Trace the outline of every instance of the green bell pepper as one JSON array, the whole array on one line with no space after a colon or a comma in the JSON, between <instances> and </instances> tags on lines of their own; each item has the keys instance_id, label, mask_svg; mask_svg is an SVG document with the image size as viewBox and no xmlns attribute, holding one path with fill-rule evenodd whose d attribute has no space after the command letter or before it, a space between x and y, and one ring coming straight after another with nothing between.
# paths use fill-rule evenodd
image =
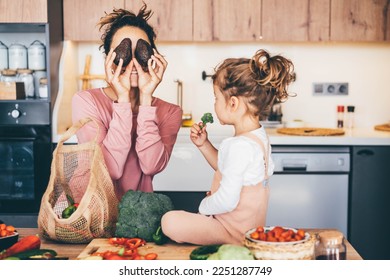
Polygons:
<instances>
[{"instance_id":1,"label":"green bell pepper","mask_svg":"<svg viewBox=\"0 0 390 280\"><path fill-rule=\"evenodd\" d=\"M153 241L154 241L156 245L160 245L164 244L168 241L168 237L164 235L164 233L162 231L161 226L159 226L155 233L152 235Z\"/></svg>"}]
</instances>

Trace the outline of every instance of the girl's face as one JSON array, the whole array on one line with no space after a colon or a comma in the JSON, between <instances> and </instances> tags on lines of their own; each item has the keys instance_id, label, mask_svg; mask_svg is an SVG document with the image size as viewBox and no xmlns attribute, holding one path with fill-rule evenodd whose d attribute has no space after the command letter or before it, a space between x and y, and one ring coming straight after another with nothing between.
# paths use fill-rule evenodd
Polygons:
<instances>
[{"instance_id":1,"label":"girl's face","mask_svg":"<svg viewBox=\"0 0 390 280\"><path fill-rule=\"evenodd\" d=\"M215 98L214 109L217 116L219 120L222 125L226 124L230 124L229 123L228 105L224 95L223 94L219 88L215 85L213 86L214 90L214 94Z\"/></svg>"},{"instance_id":2,"label":"girl's face","mask_svg":"<svg viewBox=\"0 0 390 280\"><path fill-rule=\"evenodd\" d=\"M119 45L124 38L130 38L132 42L132 56L134 60L134 52L137 42L140 38L146 41L150 44L151 43L148 38L146 33L144 31L137 27L130 26L126 26L117 30L112 39L111 48L114 49ZM138 74L136 69L134 65L130 76L130 83L131 87L138 87ZM116 67L115 63L114 65L113 63L113 69L115 72ZM123 67L122 72L124 72L125 68L124 69Z\"/></svg>"}]
</instances>

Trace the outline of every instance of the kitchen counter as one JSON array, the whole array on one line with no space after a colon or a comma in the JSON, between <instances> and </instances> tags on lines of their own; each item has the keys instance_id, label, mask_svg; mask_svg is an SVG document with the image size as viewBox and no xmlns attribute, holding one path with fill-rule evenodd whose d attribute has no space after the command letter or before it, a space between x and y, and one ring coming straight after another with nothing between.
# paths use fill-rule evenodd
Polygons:
<instances>
[{"instance_id":1,"label":"kitchen counter","mask_svg":"<svg viewBox=\"0 0 390 280\"><path fill-rule=\"evenodd\" d=\"M188 260L190 254L192 250L199 246L187 244L179 244L172 242L162 245L156 245L150 241L145 248L140 248L148 252L154 252L158 254L160 260ZM53 249L57 252L59 256L63 257L67 257L71 260L75 260L86 248L88 244L64 244L42 239L41 248L49 249ZM347 260L362 260L361 256L358 253L346 239L347 253ZM38 229L34 228L17 228L21 238L28 235L33 235L38 234ZM311 229L306 231L315 233L319 231L318 229Z\"/></svg>"},{"instance_id":2,"label":"kitchen counter","mask_svg":"<svg viewBox=\"0 0 390 280\"><path fill-rule=\"evenodd\" d=\"M390 146L390 132L384 131L378 131L373 128L357 128L350 130L346 130L345 135L339 136L296 136L277 133L275 128L266 128L269 137L272 145L320 145L325 146L329 145L350 146L357 146L361 145L366 146ZM215 128L210 127L208 131L210 140L213 144L217 145L224 139L233 135L233 131L231 126L224 127ZM190 127L181 127L177 139L177 143L184 144L188 143L192 144L189 137L190 133ZM77 136L73 136L65 143L77 143ZM56 144L62 135L53 135L53 142Z\"/></svg>"}]
</instances>

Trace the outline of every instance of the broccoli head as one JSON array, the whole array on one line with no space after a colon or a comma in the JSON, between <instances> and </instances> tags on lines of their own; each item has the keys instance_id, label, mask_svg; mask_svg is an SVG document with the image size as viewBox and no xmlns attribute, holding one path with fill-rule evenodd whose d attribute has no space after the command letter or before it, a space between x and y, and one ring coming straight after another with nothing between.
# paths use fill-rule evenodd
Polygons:
<instances>
[{"instance_id":1,"label":"broccoli head","mask_svg":"<svg viewBox=\"0 0 390 280\"><path fill-rule=\"evenodd\" d=\"M214 122L213 117L211 113L205 113L201 118L201 120L203 124L201 126L202 129L207 123L212 123Z\"/></svg>"},{"instance_id":2,"label":"broccoli head","mask_svg":"<svg viewBox=\"0 0 390 280\"><path fill-rule=\"evenodd\" d=\"M118 220L116 224L116 229L115 236L122 237L138 237L148 241L153 241L153 235L160 225L162 216L167 212L174 209L173 204L170 198L163 194L162 194L129 190L122 198L118 207Z\"/></svg>"}]
</instances>

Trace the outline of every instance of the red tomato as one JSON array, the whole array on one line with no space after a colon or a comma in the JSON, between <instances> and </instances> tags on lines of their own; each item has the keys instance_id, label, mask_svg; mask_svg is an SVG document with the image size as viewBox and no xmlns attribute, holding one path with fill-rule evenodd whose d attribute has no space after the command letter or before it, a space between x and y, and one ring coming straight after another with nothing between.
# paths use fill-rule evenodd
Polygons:
<instances>
[{"instance_id":1,"label":"red tomato","mask_svg":"<svg viewBox=\"0 0 390 280\"><path fill-rule=\"evenodd\" d=\"M158 255L155 253L149 253L144 256L145 260L153 260L157 259Z\"/></svg>"}]
</instances>

